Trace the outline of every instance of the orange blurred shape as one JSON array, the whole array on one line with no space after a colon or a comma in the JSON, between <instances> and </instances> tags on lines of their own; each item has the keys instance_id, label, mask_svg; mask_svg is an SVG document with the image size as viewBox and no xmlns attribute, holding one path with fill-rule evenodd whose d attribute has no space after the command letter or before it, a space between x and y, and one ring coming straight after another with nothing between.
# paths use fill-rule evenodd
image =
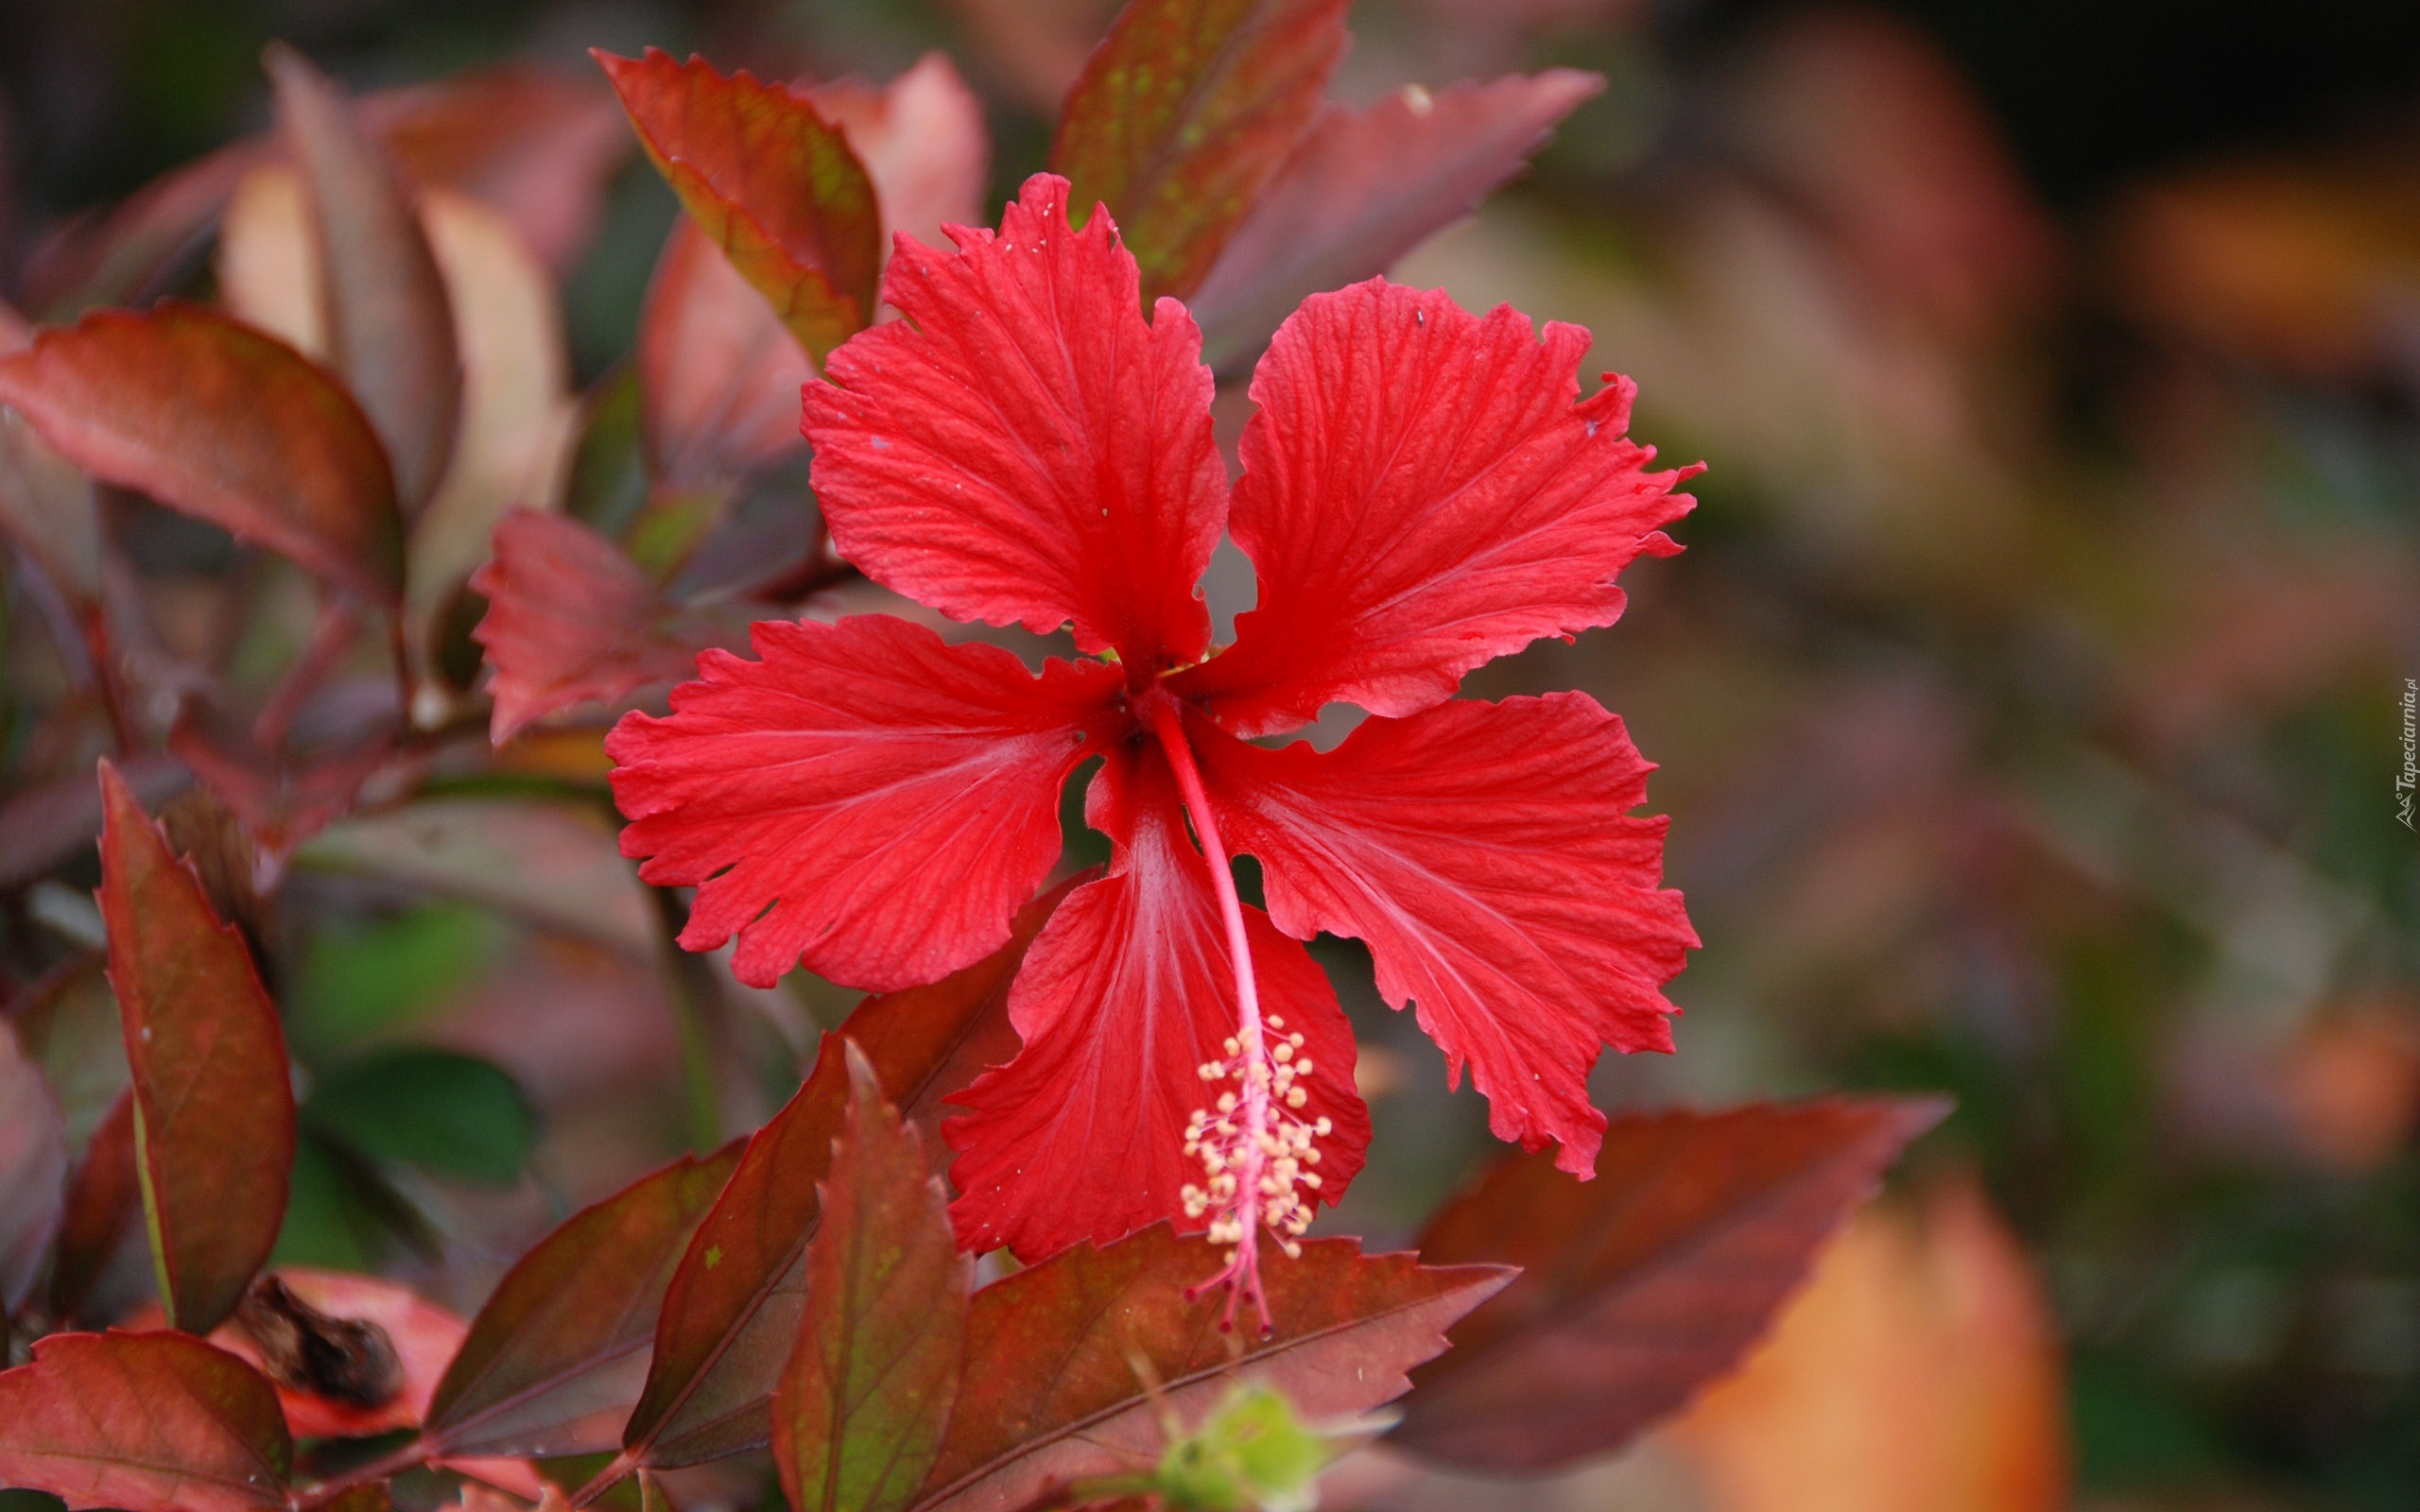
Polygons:
<instances>
[{"instance_id":1,"label":"orange blurred shape","mask_svg":"<svg viewBox=\"0 0 2420 1512\"><path fill-rule=\"evenodd\" d=\"M2289 1053L2281 1074L2288 1126L2303 1150L2320 1163L2349 1172L2368 1171L2396 1154L2420 1125L2420 1007L2409 1002L2376 1001L2316 1016Z\"/></svg>"},{"instance_id":2,"label":"orange blurred shape","mask_svg":"<svg viewBox=\"0 0 2420 1512\"><path fill-rule=\"evenodd\" d=\"M1963 1182L1936 1192L1914 1211L1876 1205L1861 1213L1824 1255L1813 1279L1741 1372L1711 1390L1666 1435L1696 1473L1708 1512L2047 1512L2068 1503L2069 1467L2061 1365L2046 1300L2014 1240L1975 1186Z\"/></svg>"},{"instance_id":3,"label":"orange blurred shape","mask_svg":"<svg viewBox=\"0 0 2420 1512\"><path fill-rule=\"evenodd\" d=\"M2414 308L2420 305L2420 153L2407 151L2336 162L2257 162L2202 169L2138 191L2113 218L2108 245L2119 297L2138 317L2226 353L2314 377L2357 376L2408 359Z\"/></svg>"}]
</instances>

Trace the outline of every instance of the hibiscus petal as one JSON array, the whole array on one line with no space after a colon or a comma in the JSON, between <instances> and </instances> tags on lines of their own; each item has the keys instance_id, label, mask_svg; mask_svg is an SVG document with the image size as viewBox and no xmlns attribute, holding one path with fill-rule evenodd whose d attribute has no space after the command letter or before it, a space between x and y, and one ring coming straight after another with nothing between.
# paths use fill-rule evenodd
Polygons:
<instances>
[{"instance_id":1,"label":"hibiscus petal","mask_svg":"<svg viewBox=\"0 0 2420 1512\"><path fill-rule=\"evenodd\" d=\"M1677 892L1659 887L1666 818L1628 816L1643 799L1649 770L1617 719L1582 694L1564 693L1495 704L1454 700L1408 720L1371 719L1325 755L1300 742L1272 752L1196 727L1196 748L1228 843L1262 859L1270 914L1279 928L1301 938L1320 931L1362 938L1372 951L1379 992L1396 1008L1414 1002L1422 1027L1445 1052L1454 1083L1465 1063L1490 1103L1491 1130L1532 1149L1560 1141L1559 1167L1589 1176L1606 1119L1587 1102L1586 1079L1603 1043L1626 1051L1671 1049L1664 986L1697 941Z\"/></svg>"},{"instance_id":2,"label":"hibiscus petal","mask_svg":"<svg viewBox=\"0 0 2420 1512\"><path fill-rule=\"evenodd\" d=\"M1235 984L1208 865L1186 833L1172 775L1155 745L1117 753L1088 796L1088 818L1119 843L1111 875L1071 893L1034 945L1012 989L1009 1012L1025 1046L1006 1066L990 1070L954 1101L973 1110L943 1125L958 1157L950 1175L963 1194L952 1209L962 1246L978 1252L1005 1246L1028 1263L1084 1239L1102 1244L1166 1217L1191 1230L1208 1223L1184 1216L1182 1187L1204 1180L1200 1161L1183 1153L1187 1121L1212 1095L1198 1072L1236 1030ZM1354 1036L1324 973L1301 944L1277 932L1259 909L1246 907L1246 926L1263 1009L1303 1036L1313 1068L1302 1118L1330 1117L1333 1131L1320 1142L1321 1197L1334 1202L1361 1164L1371 1131L1366 1109L1353 1085Z\"/></svg>"},{"instance_id":3,"label":"hibiscus petal","mask_svg":"<svg viewBox=\"0 0 2420 1512\"><path fill-rule=\"evenodd\" d=\"M1068 229L1065 180L1038 174L1005 213L1000 232L954 229L958 254L898 241L884 283L884 297L908 318L864 331L831 356L827 383L805 386L804 429L816 450L812 478L837 550L872 578L954 617L1053 631L1073 619L1078 646L1090 653L1115 646L1130 663L1169 665L1199 658L1208 644L1208 612L1196 588L1223 524L1227 480L1210 431L1211 375L1200 361L1200 331L1180 304L1162 300L1148 326L1140 313L1136 266L1100 213L1079 233Z\"/></svg>"},{"instance_id":4,"label":"hibiscus petal","mask_svg":"<svg viewBox=\"0 0 2420 1512\"><path fill-rule=\"evenodd\" d=\"M700 679L674 689L669 717L628 714L606 740L616 800L630 820L621 844L647 882L700 888L681 945L708 951L739 935L732 968L743 982L768 987L795 962L842 984L887 991L929 983L994 951L1008 938L1012 913L1032 896L1061 850L1055 795L1068 771L1104 737L1103 712L1122 680L1114 667L1052 660L1037 679L1010 652L985 644L949 645L926 627L870 614L832 623L758 622L751 631L758 662L713 649L699 658Z\"/></svg>"},{"instance_id":5,"label":"hibiscus petal","mask_svg":"<svg viewBox=\"0 0 2420 1512\"><path fill-rule=\"evenodd\" d=\"M1579 404L1577 368L1591 340L1582 327L1548 321L1542 341L1509 305L1475 318L1441 291L1416 291L1377 279L1308 300L1280 329L1255 373L1230 529L1259 574L1259 605L1239 618L1237 643L1175 684L1236 732L1252 736L1299 727L1332 700L1350 700L1390 717L1410 714L1451 696L1463 672L1539 638L1613 623L1624 604L1615 576L1636 556L1678 550L1658 529L1694 506L1671 489L1686 472L1646 471L1653 453L1625 438L1633 386L1619 378Z\"/></svg>"}]
</instances>

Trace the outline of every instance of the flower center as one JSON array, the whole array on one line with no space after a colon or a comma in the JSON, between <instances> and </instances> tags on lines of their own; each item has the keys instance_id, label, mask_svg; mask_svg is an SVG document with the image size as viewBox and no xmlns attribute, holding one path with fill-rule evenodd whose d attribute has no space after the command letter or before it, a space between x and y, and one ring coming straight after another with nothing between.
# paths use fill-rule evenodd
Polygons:
<instances>
[{"instance_id":1,"label":"flower center","mask_svg":"<svg viewBox=\"0 0 2420 1512\"><path fill-rule=\"evenodd\" d=\"M1308 1092L1300 1083L1315 1070L1300 1032L1283 1036L1283 1019L1262 1015L1242 909L1227 850L1183 728L1182 706L1155 685L1134 700L1134 714L1154 733L1166 752L1192 822L1206 853L1236 983L1237 1031L1222 1042L1223 1057L1199 1068L1216 1101L1193 1113L1186 1133L1185 1154L1201 1161L1206 1182L1185 1186L1182 1196L1189 1218L1210 1217L1209 1241L1233 1246L1223 1269L1187 1293L1194 1297L1223 1286L1228 1294L1221 1328L1232 1330L1237 1303L1249 1298L1265 1335L1274 1331L1258 1262L1258 1235L1267 1228L1288 1257L1300 1255L1299 1238L1310 1223L1311 1204L1301 1193L1319 1189L1317 1138L1330 1132L1329 1120L1299 1117Z\"/></svg>"}]
</instances>

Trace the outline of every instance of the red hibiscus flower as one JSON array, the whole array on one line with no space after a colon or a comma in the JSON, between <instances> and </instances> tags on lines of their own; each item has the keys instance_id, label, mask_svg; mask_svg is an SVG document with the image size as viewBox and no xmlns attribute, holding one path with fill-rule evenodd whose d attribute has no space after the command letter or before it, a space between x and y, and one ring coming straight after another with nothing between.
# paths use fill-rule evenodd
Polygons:
<instances>
[{"instance_id":1,"label":"red hibiscus flower","mask_svg":"<svg viewBox=\"0 0 2420 1512\"><path fill-rule=\"evenodd\" d=\"M1029 669L1010 652L881 615L754 627L755 661L709 650L664 719L632 713L608 740L626 850L650 882L699 888L683 946L710 950L737 935L736 973L763 985L799 962L834 981L883 991L930 982L995 950L1059 859L1058 792L1079 764L1098 756L1085 816L1115 843L1108 874L1073 891L1029 950L1009 1003L1023 1051L976 1081L948 1126L961 1240L1028 1258L1170 1217L1236 1246L1225 1280L1250 1297L1258 1236L1286 1245L1359 1166L1370 1125L1352 1081L1353 1036L1325 975L1300 942L1322 931L1365 941L1386 1000L1404 1005L1491 1101L1491 1128L1589 1175L1604 1124L1584 1087L1600 1048L1669 1049L1666 984L1696 940L1676 893L1659 887L1664 819L1634 816L1648 770L1616 717L1576 692L1487 703L1451 700L1464 672L1536 639L1612 623L1624 602L1615 576L1692 504L1625 434L1632 387L1620 380L1578 402L1585 331L1501 309L1475 318L1443 296L1374 281L1307 301L1276 335L1255 376L1234 490L1214 444L1198 327L1174 300L1142 315L1136 267L1103 210L1072 232L1063 180L1033 177L994 232L952 229L955 254L900 240L883 294L905 317L850 339L804 396L815 486L837 549L873 579L956 619L1071 633L1085 660ZM1223 527L1254 562L1260 596L1221 649L1198 586ZM1304 726L1333 701L1372 714L1332 751L1248 743ZM1228 863L1248 852L1262 864L1269 912L1240 903Z\"/></svg>"}]
</instances>

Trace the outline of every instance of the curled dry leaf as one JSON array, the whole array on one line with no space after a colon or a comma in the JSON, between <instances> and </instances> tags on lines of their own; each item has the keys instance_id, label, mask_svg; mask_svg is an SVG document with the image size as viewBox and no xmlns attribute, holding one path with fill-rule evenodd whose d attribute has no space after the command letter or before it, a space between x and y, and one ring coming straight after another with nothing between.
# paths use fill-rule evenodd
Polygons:
<instances>
[{"instance_id":1,"label":"curled dry leaf","mask_svg":"<svg viewBox=\"0 0 2420 1512\"><path fill-rule=\"evenodd\" d=\"M433 1394L424 1423L424 1445L437 1456L538 1456L592 1452L613 1448L638 1393L666 1286L700 1216L724 1185L739 1154L735 1145L705 1160L683 1158L579 1213L555 1229L514 1266L473 1321L466 1340Z\"/></svg>"},{"instance_id":2,"label":"curled dry leaf","mask_svg":"<svg viewBox=\"0 0 2420 1512\"><path fill-rule=\"evenodd\" d=\"M321 304L331 366L344 380L387 447L402 514L414 519L434 494L454 447L462 401L461 368L446 290L408 187L385 146L361 125L344 94L295 52L280 43L267 56L284 143L302 170L321 275Z\"/></svg>"},{"instance_id":3,"label":"curled dry leaf","mask_svg":"<svg viewBox=\"0 0 2420 1512\"><path fill-rule=\"evenodd\" d=\"M109 933L109 978L118 997L133 1089L138 1171L162 1297L172 1326L203 1332L229 1315L273 1246L284 1214L295 1142L295 1113L280 1022L239 934L217 919L191 868L177 856L113 767L104 761L101 912Z\"/></svg>"},{"instance_id":4,"label":"curled dry leaf","mask_svg":"<svg viewBox=\"0 0 2420 1512\"><path fill-rule=\"evenodd\" d=\"M93 314L73 328L43 330L29 350L0 359L0 402L15 406L62 455L102 480L129 487L293 558L312 573L375 602L393 603L402 589L402 538L394 488L382 445L355 403L330 375L285 344L210 309L168 301L147 314L113 311Z\"/></svg>"},{"instance_id":5,"label":"curled dry leaf","mask_svg":"<svg viewBox=\"0 0 2420 1512\"><path fill-rule=\"evenodd\" d=\"M1149 1465L1165 1446L1164 1414L1195 1427L1240 1383L1271 1387L1312 1421L1352 1418L1387 1402L1408 1389L1407 1372L1446 1349L1445 1329L1505 1284L1512 1273L1495 1266L1425 1267L1409 1255L1364 1256L1349 1239L1306 1241L1298 1259L1267 1253L1261 1263L1274 1331L1263 1338L1221 1332L1216 1298L1192 1299L1187 1292L1218 1270L1224 1254L1200 1238L1179 1238L1162 1224L1099 1249L1081 1245L980 1290L968 1321L963 1383L942 1454L914 1505L923 1512L1008 1512L1057 1486Z\"/></svg>"},{"instance_id":6,"label":"curled dry leaf","mask_svg":"<svg viewBox=\"0 0 2420 1512\"><path fill-rule=\"evenodd\" d=\"M1522 168L1561 120L1604 86L1601 76L1557 68L1539 75L1453 85L1433 93L1409 85L1365 110L1328 105L1254 204L1189 303L1204 332L1204 359L1219 369L1247 362L1305 298L1381 273L1427 237L1461 218Z\"/></svg>"},{"instance_id":7,"label":"curled dry leaf","mask_svg":"<svg viewBox=\"0 0 2420 1512\"><path fill-rule=\"evenodd\" d=\"M771 1432L767 1404L798 1337L806 1284L806 1250L822 1212L816 1182L825 1174L847 1102L843 1042L856 1044L878 1074L884 1094L930 1133L942 1101L992 1061L1012 1054L1016 1036L1006 1021L1006 993L1018 963L1073 882L1047 891L1018 915L1011 941L994 955L931 986L875 998L858 1007L839 1035L826 1036L815 1069L789 1103L751 1140L731 1182L697 1232L666 1297L646 1391L628 1426L624 1460L631 1466L675 1467L762 1445Z\"/></svg>"},{"instance_id":8,"label":"curled dry leaf","mask_svg":"<svg viewBox=\"0 0 2420 1512\"><path fill-rule=\"evenodd\" d=\"M1296 146L1346 45L1343 0L1135 0L1122 10L1065 99L1050 158L1051 170L1073 181L1071 204L1080 215L1105 202L1141 266L1143 298L1185 297L1197 288L1263 188Z\"/></svg>"},{"instance_id":9,"label":"curled dry leaf","mask_svg":"<svg viewBox=\"0 0 2420 1512\"><path fill-rule=\"evenodd\" d=\"M0 1485L58 1495L73 1509L100 1507L137 1512L268 1512L285 1507L293 1447L273 1389L244 1362L194 1337L164 1332L59 1333L36 1342L34 1362L0 1375Z\"/></svg>"},{"instance_id":10,"label":"curled dry leaf","mask_svg":"<svg viewBox=\"0 0 2420 1512\"><path fill-rule=\"evenodd\" d=\"M843 136L804 97L743 72L725 77L700 58L682 64L651 48L639 60L596 55L615 87L648 155L677 193L688 214L773 306L801 343L818 361L872 318L881 255L880 222L872 182Z\"/></svg>"},{"instance_id":11,"label":"curled dry leaf","mask_svg":"<svg viewBox=\"0 0 2420 1512\"><path fill-rule=\"evenodd\" d=\"M927 1165L924 1143L885 1097L873 1064L854 1044L848 1047L849 1100L844 1125L821 1193L821 1224L807 1254L805 1315L772 1404L773 1452L790 1505L839 1512L898 1512L908 1505L938 1453L958 1391L972 1281L972 1261L959 1255L948 1212L949 1194Z\"/></svg>"},{"instance_id":12,"label":"curled dry leaf","mask_svg":"<svg viewBox=\"0 0 2420 1512\"><path fill-rule=\"evenodd\" d=\"M363 1436L420 1426L439 1379L462 1344L467 1329L462 1319L401 1286L373 1277L302 1267L285 1267L260 1278L233 1319L212 1332L210 1341L261 1370L274 1383L289 1426L299 1437Z\"/></svg>"},{"instance_id":13,"label":"curled dry leaf","mask_svg":"<svg viewBox=\"0 0 2420 1512\"><path fill-rule=\"evenodd\" d=\"M13 1027L0 1020L0 1319L11 1314L29 1298L63 1214L68 1169L65 1131L58 1103L40 1069L25 1055Z\"/></svg>"},{"instance_id":14,"label":"curled dry leaf","mask_svg":"<svg viewBox=\"0 0 2420 1512\"><path fill-rule=\"evenodd\" d=\"M1808 1272L1821 1246L1873 1192L1901 1150L1945 1113L1941 1101L1869 1099L1749 1107L1713 1114L1676 1112L1619 1117L1607 1127L1594 1182L1581 1184L1535 1154L1505 1160L1440 1213L1420 1241L1423 1256L1436 1262L1495 1262L1524 1266L1522 1278L1455 1329L1455 1351L1424 1372L1393 1440L1426 1456L1472 1469L1530 1471L1616 1450L1738 1363Z\"/></svg>"},{"instance_id":15,"label":"curled dry leaf","mask_svg":"<svg viewBox=\"0 0 2420 1512\"><path fill-rule=\"evenodd\" d=\"M475 574L471 585L490 601L488 612L474 632L491 664L492 738L499 746L535 720L588 700L615 700L645 685L675 681L691 674L699 647L713 638L677 613L651 580L612 541L567 515L517 510L495 529L493 558Z\"/></svg>"}]
</instances>

